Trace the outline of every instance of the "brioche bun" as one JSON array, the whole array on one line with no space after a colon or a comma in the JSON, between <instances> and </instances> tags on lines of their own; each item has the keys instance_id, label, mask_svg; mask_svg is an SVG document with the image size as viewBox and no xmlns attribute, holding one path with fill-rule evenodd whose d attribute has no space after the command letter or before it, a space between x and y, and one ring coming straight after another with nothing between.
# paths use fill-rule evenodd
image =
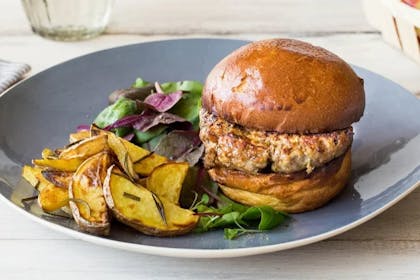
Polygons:
<instances>
[{"instance_id":1,"label":"brioche bun","mask_svg":"<svg viewBox=\"0 0 420 280\"><path fill-rule=\"evenodd\" d=\"M345 155L316 170L310 174L294 174L296 175L274 173L266 174L248 174L243 172L220 168L221 169L210 169L209 174L219 185L224 194L234 200L244 204L253 206L264 205L270 206L277 210L295 213L312 210L321 206L328 202L340 192L346 184L349 178L351 170L351 151L347 151Z\"/></svg>"},{"instance_id":2,"label":"brioche bun","mask_svg":"<svg viewBox=\"0 0 420 280\"><path fill-rule=\"evenodd\" d=\"M363 113L365 105L363 82L346 62L334 54L322 48L301 41L288 39L270 39L251 43L238 49L219 62L208 75L203 91L202 104L207 111L223 118L228 121L245 127L283 133L317 133L347 128L354 122L358 121Z\"/></svg>"}]
</instances>

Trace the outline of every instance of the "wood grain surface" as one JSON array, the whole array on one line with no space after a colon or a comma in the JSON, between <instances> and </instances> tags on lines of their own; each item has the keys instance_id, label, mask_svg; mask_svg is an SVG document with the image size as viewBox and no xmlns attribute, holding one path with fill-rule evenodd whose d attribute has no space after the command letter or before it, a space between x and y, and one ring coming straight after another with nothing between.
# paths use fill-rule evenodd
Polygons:
<instances>
[{"instance_id":1,"label":"wood grain surface","mask_svg":"<svg viewBox=\"0 0 420 280\"><path fill-rule=\"evenodd\" d=\"M4 204L0 202L0 279L98 279L333 279L420 279L420 190L416 190L398 204L376 218L348 232L319 243L278 253L242 258L218 260L176 259L136 254L89 244L50 230L29 220ZM89 41L69 43L49 41L32 34L19 1L13 0L1 0L0 5L0 58L29 63L33 69L32 74L74 57L102 49L140 42L176 38L208 37L238 38L251 40L275 37L286 37L302 39L327 48L341 56L350 63L361 66L385 76L420 96L420 66L383 42L379 33L367 24L359 1L311 0L242 0L214 1L180 0L176 1L162 0L122 0L116 1L112 18L105 35Z\"/></svg>"}]
</instances>

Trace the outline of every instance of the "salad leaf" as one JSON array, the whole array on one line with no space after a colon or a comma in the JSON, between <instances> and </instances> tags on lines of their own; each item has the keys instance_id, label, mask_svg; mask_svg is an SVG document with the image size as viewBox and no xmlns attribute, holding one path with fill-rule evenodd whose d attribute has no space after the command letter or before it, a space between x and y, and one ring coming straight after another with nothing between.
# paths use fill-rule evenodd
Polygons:
<instances>
[{"instance_id":1,"label":"salad leaf","mask_svg":"<svg viewBox=\"0 0 420 280\"><path fill-rule=\"evenodd\" d=\"M108 98L109 104L113 104L114 103L119 99L123 97L128 99L135 100L143 100L155 90L155 87L152 85L148 85L146 86L137 88L119 89L114 91L110 94Z\"/></svg>"},{"instance_id":2,"label":"salad leaf","mask_svg":"<svg viewBox=\"0 0 420 280\"><path fill-rule=\"evenodd\" d=\"M224 195L222 194L218 194L218 199L219 197L218 203L218 207L221 209L233 209L230 211L237 211L241 213L242 213L248 210L249 207L235 202Z\"/></svg>"},{"instance_id":3,"label":"salad leaf","mask_svg":"<svg viewBox=\"0 0 420 280\"><path fill-rule=\"evenodd\" d=\"M179 161L186 161L187 159L191 160L190 165L193 166L197 163L201 156L203 152L203 148L197 149L201 146L201 142L198 136L198 133L194 131L173 130L166 135L159 143L156 147L154 151L158 154L162 155L169 158L170 160ZM191 153L194 151L195 152L192 156Z\"/></svg>"},{"instance_id":4,"label":"salad leaf","mask_svg":"<svg viewBox=\"0 0 420 280\"><path fill-rule=\"evenodd\" d=\"M123 137L125 140L130 141L134 138L134 133L132 132L128 134Z\"/></svg>"},{"instance_id":5,"label":"salad leaf","mask_svg":"<svg viewBox=\"0 0 420 280\"><path fill-rule=\"evenodd\" d=\"M201 82L195 81L186 80L186 81L173 82L169 82L161 84L162 89L165 93L177 91L179 90L185 92L201 93L202 91L203 86Z\"/></svg>"},{"instance_id":6,"label":"salad leaf","mask_svg":"<svg viewBox=\"0 0 420 280\"><path fill-rule=\"evenodd\" d=\"M268 206L259 206L255 207L251 207L240 215L242 220L259 220L258 229L261 230L268 230L272 229L282 223L285 219L285 215L281 212L276 211L272 207Z\"/></svg>"},{"instance_id":7,"label":"salad leaf","mask_svg":"<svg viewBox=\"0 0 420 280\"><path fill-rule=\"evenodd\" d=\"M182 91L176 91L168 94L160 93L154 93L149 95L145 98L143 102L138 102L138 104L146 104L154 110L158 112L165 112L169 110L171 108L181 99L183 94Z\"/></svg>"},{"instance_id":8,"label":"salad leaf","mask_svg":"<svg viewBox=\"0 0 420 280\"><path fill-rule=\"evenodd\" d=\"M224 231L224 237L229 240L235 239L236 238L244 234L249 233L258 233L263 231L243 228L225 228Z\"/></svg>"},{"instance_id":9,"label":"salad leaf","mask_svg":"<svg viewBox=\"0 0 420 280\"><path fill-rule=\"evenodd\" d=\"M141 117L141 115L130 115L124 117L105 127L104 130L109 130L122 127L132 127Z\"/></svg>"},{"instance_id":10,"label":"salad leaf","mask_svg":"<svg viewBox=\"0 0 420 280\"><path fill-rule=\"evenodd\" d=\"M153 139L157 137L164 132L167 127L168 126L163 125L159 125L147 130L149 131L144 132L134 129L134 134L136 141L140 144L145 144L152 139ZM152 148L147 146L142 146L145 148L149 150L152 150Z\"/></svg>"},{"instance_id":11,"label":"salad leaf","mask_svg":"<svg viewBox=\"0 0 420 280\"><path fill-rule=\"evenodd\" d=\"M149 82L142 79L143 78L138 77L132 85L133 88L138 88L145 87L151 84Z\"/></svg>"},{"instance_id":12,"label":"salad leaf","mask_svg":"<svg viewBox=\"0 0 420 280\"><path fill-rule=\"evenodd\" d=\"M198 129L197 121L201 104L201 95L203 86L201 82L195 81L182 81L178 82L170 82L161 84L162 90L166 93L177 91L181 91L185 92L181 100L169 111L172 113L184 118L189 121L196 124L194 129Z\"/></svg>"},{"instance_id":13,"label":"salad leaf","mask_svg":"<svg viewBox=\"0 0 420 280\"><path fill-rule=\"evenodd\" d=\"M231 240L239 236L243 230L239 228L225 228L224 231L224 237L229 240Z\"/></svg>"},{"instance_id":14,"label":"salad leaf","mask_svg":"<svg viewBox=\"0 0 420 280\"><path fill-rule=\"evenodd\" d=\"M90 129L90 125L80 124L82 125L79 125L77 126L76 131L79 132L84 130L88 130Z\"/></svg>"},{"instance_id":15,"label":"salad leaf","mask_svg":"<svg viewBox=\"0 0 420 280\"><path fill-rule=\"evenodd\" d=\"M94 123L100 128L104 128L112 124L118 120L124 117L135 114L137 110L136 102L132 100L124 98L120 98L113 104L107 107L95 118ZM130 133L131 129L127 127L123 127L115 129L116 136L122 137L129 133Z\"/></svg>"},{"instance_id":16,"label":"salad leaf","mask_svg":"<svg viewBox=\"0 0 420 280\"><path fill-rule=\"evenodd\" d=\"M195 230L197 232L205 232L217 228L224 228L225 238L229 239L233 239L241 235L248 233L256 233L272 229L284 222L288 215L283 212L274 210L271 206L247 206L234 202L222 194L213 193L212 195L217 195L217 207L210 206L210 203L202 203L207 201L202 199L194 207L200 216L200 220Z\"/></svg>"},{"instance_id":17,"label":"salad leaf","mask_svg":"<svg viewBox=\"0 0 420 280\"><path fill-rule=\"evenodd\" d=\"M173 124L177 123L177 125L185 129L189 129L191 127L191 123L184 119L174 114L169 113L165 112L161 113L155 112L151 110L144 110L139 116L138 121L133 124L133 128L139 131L146 132L151 128L156 126L160 124Z\"/></svg>"},{"instance_id":18,"label":"salad leaf","mask_svg":"<svg viewBox=\"0 0 420 280\"><path fill-rule=\"evenodd\" d=\"M185 161L189 163L191 167L198 163L202 156L204 152L204 145L201 144L201 145L194 149L188 153L185 154L185 156L179 158L178 161Z\"/></svg>"},{"instance_id":19,"label":"salad leaf","mask_svg":"<svg viewBox=\"0 0 420 280\"><path fill-rule=\"evenodd\" d=\"M145 111L139 115L133 115L127 116L104 128L105 130L109 130L117 128L126 127L133 127L139 131L145 132L154 127L160 124L166 124L179 123L179 126L187 129L191 127L191 124L187 121L175 115L168 113L156 113L149 111Z\"/></svg>"},{"instance_id":20,"label":"salad leaf","mask_svg":"<svg viewBox=\"0 0 420 280\"><path fill-rule=\"evenodd\" d=\"M147 142L142 145L143 147L150 151L154 151L157 145L158 145L162 138L164 138L167 134L167 130L165 125L160 125L165 129L152 138L150 138ZM157 126L156 128L160 127L161 126ZM141 133L143 132L139 132L137 133Z\"/></svg>"}]
</instances>

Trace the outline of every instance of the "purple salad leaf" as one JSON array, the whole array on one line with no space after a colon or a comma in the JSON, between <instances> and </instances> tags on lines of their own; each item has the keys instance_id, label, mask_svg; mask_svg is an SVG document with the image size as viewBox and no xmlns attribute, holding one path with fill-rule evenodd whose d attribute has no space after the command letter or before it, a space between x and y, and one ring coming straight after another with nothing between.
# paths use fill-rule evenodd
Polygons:
<instances>
[{"instance_id":1,"label":"purple salad leaf","mask_svg":"<svg viewBox=\"0 0 420 280\"><path fill-rule=\"evenodd\" d=\"M178 102L182 97L183 94L182 91L178 91L171 93L167 94L161 93L153 93L147 96L144 100L145 101L137 101L137 104L139 108L147 109L151 109L158 112L165 112L169 110L178 103Z\"/></svg>"},{"instance_id":2,"label":"purple salad leaf","mask_svg":"<svg viewBox=\"0 0 420 280\"><path fill-rule=\"evenodd\" d=\"M201 145L197 147L188 153L185 154L185 156L182 156L177 159L177 161L184 161L189 163L191 167L197 164L201 158L204 152L204 145L201 144Z\"/></svg>"},{"instance_id":3,"label":"purple salad leaf","mask_svg":"<svg viewBox=\"0 0 420 280\"><path fill-rule=\"evenodd\" d=\"M130 133L126 135L123 137L123 138L128 141L131 141L134 137L134 133Z\"/></svg>"},{"instance_id":4,"label":"purple salad leaf","mask_svg":"<svg viewBox=\"0 0 420 280\"><path fill-rule=\"evenodd\" d=\"M78 132L86 130L90 130L90 126L88 125L82 124L78 126L77 125L76 131Z\"/></svg>"},{"instance_id":5,"label":"purple salad leaf","mask_svg":"<svg viewBox=\"0 0 420 280\"><path fill-rule=\"evenodd\" d=\"M156 126L160 124L172 125L172 127L176 127L180 129L192 129L192 124L186 120L176 115L169 113L164 112L162 113L155 112L151 110L145 110L140 114L141 118L140 118L133 124L133 128L139 131L145 132L151 128Z\"/></svg>"},{"instance_id":6,"label":"purple salad leaf","mask_svg":"<svg viewBox=\"0 0 420 280\"><path fill-rule=\"evenodd\" d=\"M161 155L165 156L172 160L177 161L188 161L190 164L192 166L196 164L202 156L204 149L200 140L197 132L193 131L173 130L164 137L155 148L154 152Z\"/></svg>"},{"instance_id":7,"label":"purple salad leaf","mask_svg":"<svg viewBox=\"0 0 420 280\"><path fill-rule=\"evenodd\" d=\"M122 127L130 127L134 125L137 121L142 118L141 115L130 115L125 117L124 117L105 127L104 130L109 130Z\"/></svg>"}]
</instances>

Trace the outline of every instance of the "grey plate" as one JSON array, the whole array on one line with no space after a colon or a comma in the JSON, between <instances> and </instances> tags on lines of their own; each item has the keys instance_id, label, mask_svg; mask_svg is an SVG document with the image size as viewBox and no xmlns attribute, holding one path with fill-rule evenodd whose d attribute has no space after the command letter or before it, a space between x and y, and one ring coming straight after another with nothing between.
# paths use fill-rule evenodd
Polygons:
<instances>
[{"instance_id":1,"label":"grey plate","mask_svg":"<svg viewBox=\"0 0 420 280\"><path fill-rule=\"evenodd\" d=\"M367 104L365 114L361 121L355 125L355 138L353 146L353 174L349 186L335 199L323 208L310 212L293 216L293 220L287 225L266 233L245 236L233 241L224 240L222 231L171 238L160 238L148 237L115 222L108 238L97 237L79 232L71 220L44 215L36 205L24 208L19 199L32 195L32 188L20 178L21 167L40 155L43 147L59 147L66 143L68 135L79 124L90 123L96 114L106 106L108 94L115 89L130 85L138 75L148 80L164 81L190 79L204 80L210 70L222 57L247 42L234 40L198 39L154 42L127 46L98 52L74 59L49 69L28 79L1 96L0 105L0 197L31 218L54 229L91 242L129 250L162 255L185 257L230 257L270 252L305 245L341 233L375 216L399 200L415 188L420 179L420 101L396 84L376 74L358 67L353 67L365 81Z\"/></svg>"}]
</instances>

